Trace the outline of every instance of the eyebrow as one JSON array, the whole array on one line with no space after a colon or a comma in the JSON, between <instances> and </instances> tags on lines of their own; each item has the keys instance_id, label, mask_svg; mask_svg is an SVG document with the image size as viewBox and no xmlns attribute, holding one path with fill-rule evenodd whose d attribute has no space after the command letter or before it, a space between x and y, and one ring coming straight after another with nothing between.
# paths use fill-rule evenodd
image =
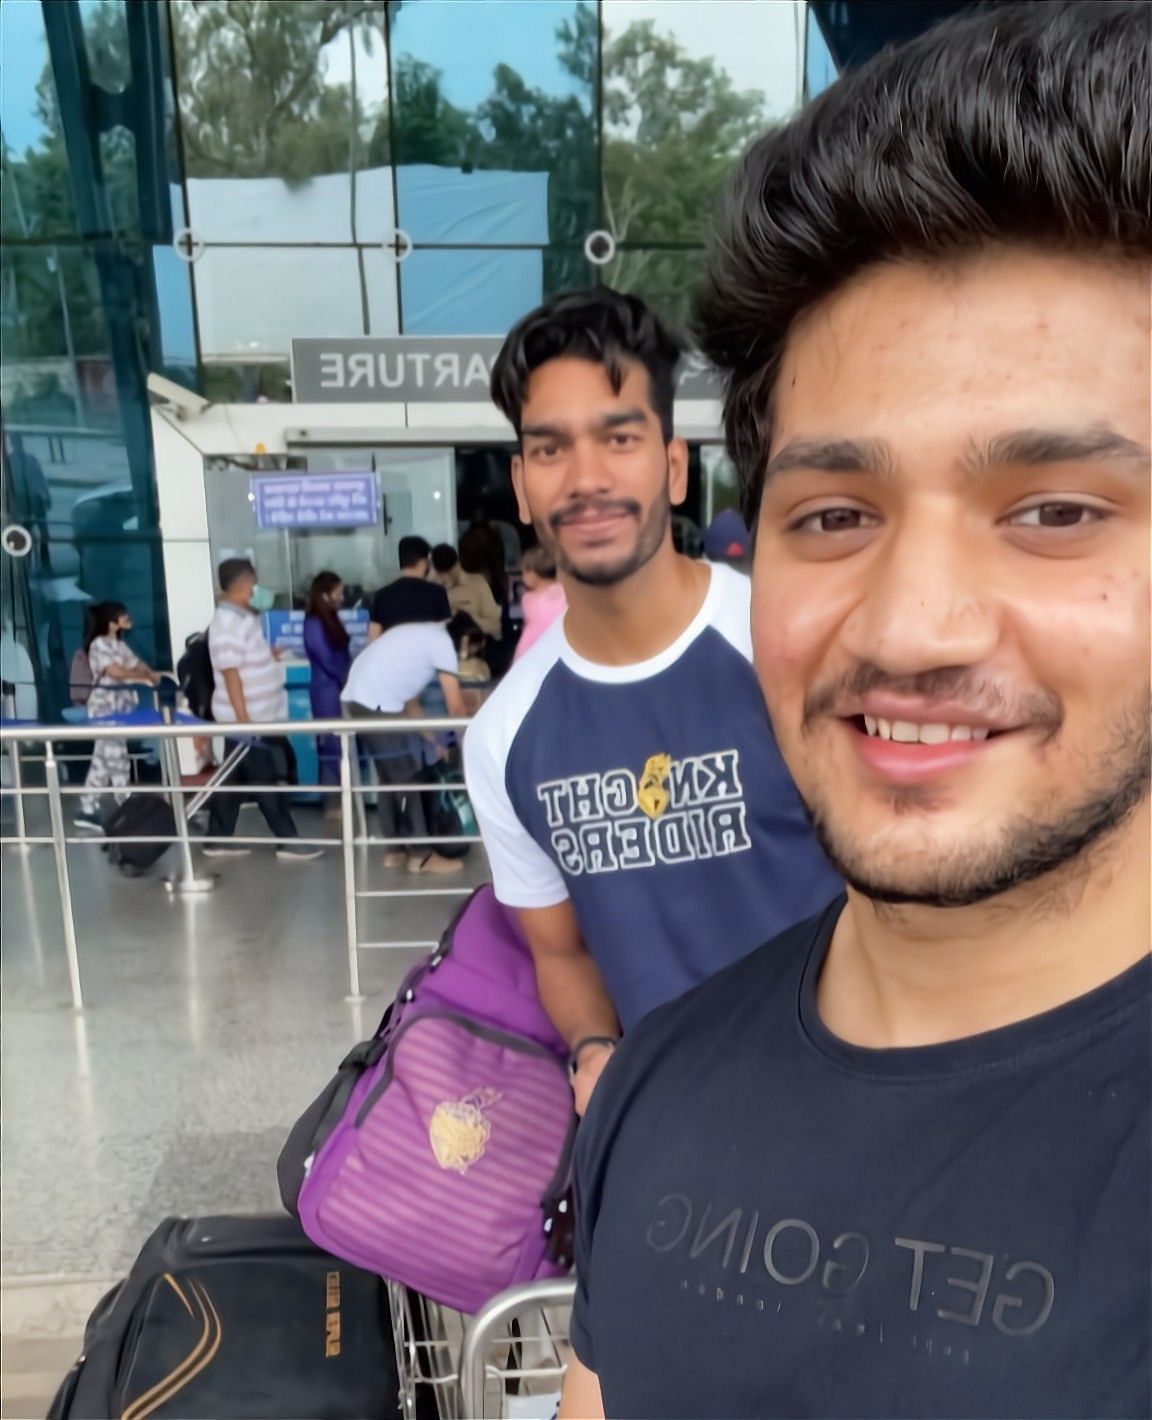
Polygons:
<instances>
[{"instance_id":1,"label":"eyebrow","mask_svg":"<svg viewBox=\"0 0 1152 1420\"><path fill-rule=\"evenodd\" d=\"M969 472L979 474L992 467L1009 465L1038 467L1054 463L1105 460L1134 460L1146 465L1150 458L1149 450L1104 425L1095 425L1085 429L1067 430L1034 428L1007 432L993 437L982 446L973 445L960 465Z\"/></svg>"},{"instance_id":2,"label":"eyebrow","mask_svg":"<svg viewBox=\"0 0 1152 1420\"><path fill-rule=\"evenodd\" d=\"M973 443L960 462L961 469L974 476L1004 465L1038 467L1056 463L1100 460L1135 461L1144 469L1152 462L1152 453L1138 443L1100 424L1083 430L1024 429L997 434L983 444ZM889 445L879 440L797 441L787 445L766 464L765 483L778 474L801 470L824 472L890 475L897 465Z\"/></svg>"},{"instance_id":3,"label":"eyebrow","mask_svg":"<svg viewBox=\"0 0 1152 1420\"><path fill-rule=\"evenodd\" d=\"M647 424L648 417L644 409L636 407L607 413L589 426L592 432L599 432L630 425ZM544 423L538 424L523 424L521 428L521 437L550 438L565 439L571 437L571 430L566 426Z\"/></svg>"},{"instance_id":4,"label":"eyebrow","mask_svg":"<svg viewBox=\"0 0 1152 1420\"><path fill-rule=\"evenodd\" d=\"M892 471L894 463L890 449L882 440L798 440L787 445L769 460L765 472L765 482L782 473L803 470L837 473L845 472L886 474Z\"/></svg>"}]
</instances>

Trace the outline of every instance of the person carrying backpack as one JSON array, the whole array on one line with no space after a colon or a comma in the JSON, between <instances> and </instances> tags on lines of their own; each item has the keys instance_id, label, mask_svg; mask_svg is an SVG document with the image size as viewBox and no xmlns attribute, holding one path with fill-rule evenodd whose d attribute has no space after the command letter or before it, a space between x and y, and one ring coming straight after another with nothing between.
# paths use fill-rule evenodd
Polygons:
<instances>
[{"instance_id":1,"label":"person carrying backpack","mask_svg":"<svg viewBox=\"0 0 1152 1420\"><path fill-rule=\"evenodd\" d=\"M88 717L92 719L127 713L136 708L138 697L124 682L147 682L155 686L161 676L137 656L122 638L133 626L131 615L123 603L108 601L87 608L84 648L91 674L92 686L86 702ZM96 742L75 824L81 830L102 834L103 826L98 810L102 791L112 788L119 803L124 796L120 791L128 787L130 763L126 739L102 739Z\"/></svg>"}]
</instances>

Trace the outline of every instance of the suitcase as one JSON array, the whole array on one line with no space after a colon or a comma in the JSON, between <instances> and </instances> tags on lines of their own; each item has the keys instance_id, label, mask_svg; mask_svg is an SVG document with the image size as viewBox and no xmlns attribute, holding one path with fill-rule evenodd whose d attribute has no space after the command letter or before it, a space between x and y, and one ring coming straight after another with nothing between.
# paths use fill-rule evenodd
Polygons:
<instances>
[{"instance_id":1,"label":"suitcase","mask_svg":"<svg viewBox=\"0 0 1152 1420\"><path fill-rule=\"evenodd\" d=\"M176 835L175 815L167 798L157 794L133 794L117 807L105 821L104 828L110 860L130 875L144 872L153 866L171 845L167 842L139 842L117 843L118 838L155 837L171 839Z\"/></svg>"},{"instance_id":2,"label":"suitcase","mask_svg":"<svg viewBox=\"0 0 1152 1420\"><path fill-rule=\"evenodd\" d=\"M399 1415L399 1381L385 1290L380 1279L317 1250L290 1218L252 1216L165 1220L147 1242L126 1280L99 1302L87 1325L83 1354L61 1384L47 1420L190 1420L194 1417L228 1417L233 1420L371 1420Z\"/></svg>"}]
</instances>

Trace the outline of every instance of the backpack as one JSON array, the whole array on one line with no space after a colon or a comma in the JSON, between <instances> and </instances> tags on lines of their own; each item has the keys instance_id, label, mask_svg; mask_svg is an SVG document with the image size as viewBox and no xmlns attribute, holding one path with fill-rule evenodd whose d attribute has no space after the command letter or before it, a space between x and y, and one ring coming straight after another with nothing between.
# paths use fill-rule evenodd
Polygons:
<instances>
[{"instance_id":1,"label":"backpack","mask_svg":"<svg viewBox=\"0 0 1152 1420\"><path fill-rule=\"evenodd\" d=\"M85 649L81 648L75 652L70 665L69 678L70 699L73 705L86 706L92 693L94 683L89 658Z\"/></svg>"},{"instance_id":2,"label":"backpack","mask_svg":"<svg viewBox=\"0 0 1152 1420\"><path fill-rule=\"evenodd\" d=\"M353 1048L337 1074L295 1126L277 1163L282 1200L317 1246L461 1312L471 1313L508 1286L563 1274L571 1265L569 1174L576 1120L566 1066L567 1050L537 998L533 958L487 884L474 892L449 926L435 952L411 971L373 1038Z\"/></svg>"},{"instance_id":3,"label":"backpack","mask_svg":"<svg viewBox=\"0 0 1152 1420\"><path fill-rule=\"evenodd\" d=\"M328 1420L379 1420L399 1414L399 1380L385 1291L380 1280L316 1251L288 1217L167 1218L147 1241L128 1277L98 1304L85 1330L84 1352L64 1380L49 1410L49 1420L86 1420L117 1415L127 1419L227 1416L231 1420L287 1420L291 1417L324 1417Z\"/></svg>"},{"instance_id":4,"label":"backpack","mask_svg":"<svg viewBox=\"0 0 1152 1420\"><path fill-rule=\"evenodd\" d=\"M190 712L199 719L212 720L212 700L215 689L215 678L211 660L207 631L190 635L185 642L185 652L177 664L176 668L180 689L186 698Z\"/></svg>"}]
</instances>

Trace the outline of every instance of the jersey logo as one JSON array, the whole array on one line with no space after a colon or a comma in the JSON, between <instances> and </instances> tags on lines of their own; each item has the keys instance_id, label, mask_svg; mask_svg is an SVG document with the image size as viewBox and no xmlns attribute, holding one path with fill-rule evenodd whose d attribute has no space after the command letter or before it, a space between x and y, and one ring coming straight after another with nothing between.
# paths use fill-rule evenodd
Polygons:
<instances>
[{"instance_id":1,"label":"jersey logo","mask_svg":"<svg viewBox=\"0 0 1152 1420\"><path fill-rule=\"evenodd\" d=\"M501 1098L500 1092L490 1089L479 1089L457 1101L440 1102L434 1111L429 1124L429 1136L435 1158L441 1168L463 1174L483 1157L491 1135L491 1123L483 1113Z\"/></svg>"},{"instance_id":2,"label":"jersey logo","mask_svg":"<svg viewBox=\"0 0 1152 1420\"><path fill-rule=\"evenodd\" d=\"M668 753L651 755L645 764L636 793L636 805L651 819L655 820L664 813L670 802L670 794L666 784L672 768L672 759Z\"/></svg>"}]
</instances>

